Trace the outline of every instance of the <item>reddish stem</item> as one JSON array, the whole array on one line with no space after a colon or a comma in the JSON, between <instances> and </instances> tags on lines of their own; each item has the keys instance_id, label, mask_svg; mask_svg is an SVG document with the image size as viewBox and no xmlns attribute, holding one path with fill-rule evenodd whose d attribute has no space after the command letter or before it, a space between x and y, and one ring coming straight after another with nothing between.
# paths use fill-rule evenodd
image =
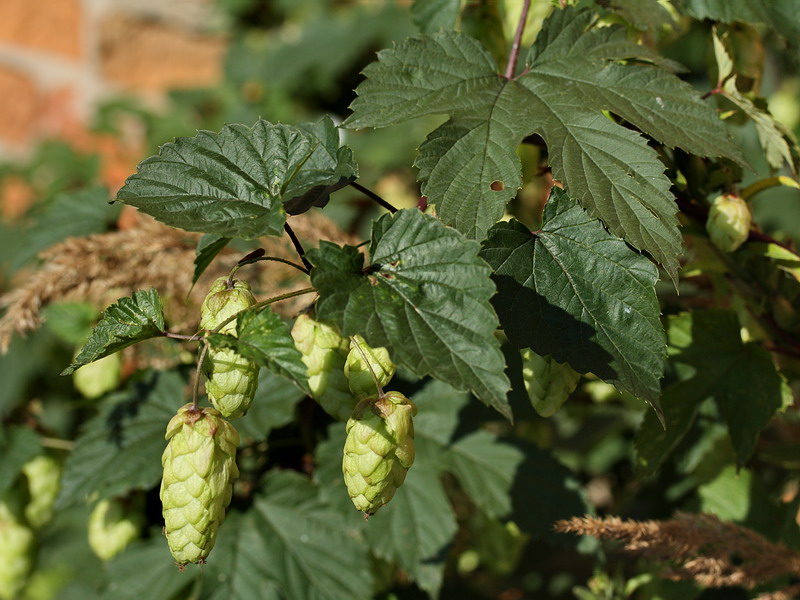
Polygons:
<instances>
[{"instance_id":1,"label":"reddish stem","mask_svg":"<svg viewBox=\"0 0 800 600\"><path fill-rule=\"evenodd\" d=\"M514 74L521 47L521 41L525 26L531 2L531 0L524 0L520 18L512 45L506 70L504 75L506 79L512 79Z\"/></svg>"}]
</instances>

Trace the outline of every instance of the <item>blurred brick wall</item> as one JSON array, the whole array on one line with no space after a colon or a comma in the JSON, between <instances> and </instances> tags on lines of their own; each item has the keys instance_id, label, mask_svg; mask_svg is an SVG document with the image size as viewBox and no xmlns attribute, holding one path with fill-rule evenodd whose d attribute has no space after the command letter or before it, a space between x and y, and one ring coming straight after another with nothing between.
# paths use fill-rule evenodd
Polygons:
<instances>
[{"instance_id":1,"label":"blurred brick wall","mask_svg":"<svg viewBox=\"0 0 800 600\"><path fill-rule=\"evenodd\" d=\"M25 156L38 139L55 137L68 139L80 147L97 143L85 131L96 102L126 91L156 102L166 89L210 86L220 79L225 43L224 38L214 31L217 23L212 0L0 0L0 159L12 159Z\"/></svg>"}]
</instances>

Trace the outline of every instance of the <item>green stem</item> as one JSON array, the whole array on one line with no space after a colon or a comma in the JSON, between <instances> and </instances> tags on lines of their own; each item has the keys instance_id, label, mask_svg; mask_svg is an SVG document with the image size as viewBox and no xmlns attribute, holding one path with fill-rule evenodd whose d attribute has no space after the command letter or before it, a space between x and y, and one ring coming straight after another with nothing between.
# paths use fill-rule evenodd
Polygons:
<instances>
[{"instance_id":1,"label":"green stem","mask_svg":"<svg viewBox=\"0 0 800 600\"><path fill-rule=\"evenodd\" d=\"M208 351L208 345L206 342L199 354L193 389L193 395L192 402L194 411L198 411L198 402L199 388L202 371L202 366Z\"/></svg>"},{"instance_id":2,"label":"green stem","mask_svg":"<svg viewBox=\"0 0 800 600\"><path fill-rule=\"evenodd\" d=\"M800 183L788 176L776 176L763 179L753 183L748 186L741 191L740 196L742 199L746 201L756 194L766 189L778 186L783 186L796 189L800 189Z\"/></svg>"},{"instance_id":3,"label":"green stem","mask_svg":"<svg viewBox=\"0 0 800 600\"><path fill-rule=\"evenodd\" d=\"M263 261L269 261L282 263L292 267L308 275L309 270L300 264L279 257L269 256L262 256L239 263L233 267L229 275L229 280L233 280L234 276L239 269L244 266L250 264Z\"/></svg>"},{"instance_id":4,"label":"green stem","mask_svg":"<svg viewBox=\"0 0 800 600\"><path fill-rule=\"evenodd\" d=\"M73 441L47 437L40 438L40 442L43 447L61 450L70 451L74 449L75 443Z\"/></svg>"},{"instance_id":5,"label":"green stem","mask_svg":"<svg viewBox=\"0 0 800 600\"><path fill-rule=\"evenodd\" d=\"M363 349L356 339L356 335L351 337L351 342L355 347L358 351L368 368L372 376L376 386L378 393L379 398L383 398L385 395L374 370Z\"/></svg>"}]
</instances>

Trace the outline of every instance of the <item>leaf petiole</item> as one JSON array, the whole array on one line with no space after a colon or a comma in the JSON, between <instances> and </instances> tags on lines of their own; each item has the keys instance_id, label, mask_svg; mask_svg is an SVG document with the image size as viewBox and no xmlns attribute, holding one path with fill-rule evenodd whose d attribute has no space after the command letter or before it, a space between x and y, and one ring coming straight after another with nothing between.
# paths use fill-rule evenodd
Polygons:
<instances>
[{"instance_id":1,"label":"leaf petiole","mask_svg":"<svg viewBox=\"0 0 800 600\"><path fill-rule=\"evenodd\" d=\"M369 370L372 376L377 388L379 398L383 398L385 395L379 380L376 375L372 365L367 356L365 352L357 340L356 336L351 336L351 342L355 347L358 351Z\"/></svg>"},{"instance_id":2,"label":"leaf petiole","mask_svg":"<svg viewBox=\"0 0 800 600\"><path fill-rule=\"evenodd\" d=\"M393 214L397 212L398 209L369 189L354 181L350 183L350 186L359 191L372 200Z\"/></svg>"}]
</instances>

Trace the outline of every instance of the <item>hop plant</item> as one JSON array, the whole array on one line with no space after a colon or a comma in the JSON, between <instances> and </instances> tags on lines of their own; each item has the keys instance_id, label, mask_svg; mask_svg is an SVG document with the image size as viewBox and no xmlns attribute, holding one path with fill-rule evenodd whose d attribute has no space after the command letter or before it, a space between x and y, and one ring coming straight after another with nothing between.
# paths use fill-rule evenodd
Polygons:
<instances>
[{"instance_id":1,"label":"hop plant","mask_svg":"<svg viewBox=\"0 0 800 600\"><path fill-rule=\"evenodd\" d=\"M162 456L164 472L160 490L166 534L171 553L179 564L203 562L214 546L218 528L224 519L226 508L231 500L233 481L240 475L235 460L239 437L234 427L213 408L198 409L187 403L171 420L167 427L166 438L169 442Z\"/></svg>"},{"instance_id":2,"label":"hop plant","mask_svg":"<svg viewBox=\"0 0 800 600\"><path fill-rule=\"evenodd\" d=\"M122 366L121 354L117 352L80 367L73 374L73 384L80 394L88 399L96 399L117 388L121 380Z\"/></svg>"},{"instance_id":3,"label":"hop plant","mask_svg":"<svg viewBox=\"0 0 800 600\"><path fill-rule=\"evenodd\" d=\"M129 508L119 499L104 499L96 504L90 515L88 523L88 538L89 544L94 553L102 560L107 561L121 552L133 541L138 538L143 524L143 517L140 511L135 507Z\"/></svg>"},{"instance_id":4,"label":"hop plant","mask_svg":"<svg viewBox=\"0 0 800 600\"><path fill-rule=\"evenodd\" d=\"M35 539L34 533L23 521L21 514L21 503L18 498L13 498L7 495L0 503L0 600L16 600L24 587L33 564L33 554Z\"/></svg>"},{"instance_id":5,"label":"hop plant","mask_svg":"<svg viewBox=\"0 0 800 600\"><path fill-rule=\"evenodd\" d=\"M344 479L348 493L356 508L369 516L391 500L399 486L404 482L408 469L413 463L415 457L413 419L417 409L414 403L399 392L389 392L380 397L361 400L346 425L347 436L344 447L343 469Z\"/></svg>"},{"instance_id":6,"label":"hop plant","mask_svg":"<svg viewBox=\"0 0 800 600\"><path fill-rule=\"evenodd\" d=\"M356 335L352 339L344 368L344 372L348 380L350 391L360 399L373 396L378 392L375 381L376 377L380 387L387 385L392 378L396 370L396 365L392 362L387 349L382 347L373 348L368 345L362 336Z\"/></svg>"},{"instance_id":7,"label":"hop plant","mask_svg":"<svg viewBox=\"0 0 800 600\"><path fill-rule=\"evenodd\" d=\"M522 349L521 354L523 363L522 368L523 382L534 409L543 417L550 417L556 413L575 389L580 378L579 374L566 363L559 363L549 356L541 356L529 349Z\"/></svg>"},{"instance_id":8,"label":"hop plant","mask_svg":"<svg viewBox=\"0 0 800 600\"><path fill-rule=\"evenodd\" d=\"M40 455L23 465L22 470L27 479L30 499L24 510L25 516L29 524L34 528L38 528L46 524L52 517L54 504L60 490L61 478L61 466L58 461L47 455Z\"/></svg>"},{"instance_id":9,"label":"hop plant","mask_svg":"<svg viewBox=\"0 0 800 600\"><path fill-rule=\"evenodd\" d=\"M741 197L731 194L723 194L715 198L709 211L706 228L712 243L724 252L733 252L745 242L748 237L752 219L750 210L746 203Z\"/></svg>"},{"instance_id":10,"label":"hop plant","mask_svg":"<svg viewBox=\"0 0 800 600\"><path fill-rule=\"evenodd\" d=\"M253 399L257 387L259 367L256 363L246 359L232 349L226 348L216 349L210 347L203 365L203 373L206 379L206 391L211 402L222 415L229 418L238 418L246 413ZM246 282L233 279L230 287L227 277L220 277L215 282L202 303L200 328L212 330L231 317L255 304L256 300ZM236 336L236 324L235 318L221 328L219 332Z\"/></svg>"},{"instance_id":11,"label":"hop plant","mask_svg":"<svg viewBox=\"0 0 800 600\"><path fill-rule=\"evenodd\" d=\"M350 344L349 340L340 336L335 329L302 313L295 321L291 334L297 348L302 353L302 359L307 369L308 381L312 396L328 414L341 421L347 421L355 407L357 400L351 392L344 370Z\"/></svg>"}]
</instances>

